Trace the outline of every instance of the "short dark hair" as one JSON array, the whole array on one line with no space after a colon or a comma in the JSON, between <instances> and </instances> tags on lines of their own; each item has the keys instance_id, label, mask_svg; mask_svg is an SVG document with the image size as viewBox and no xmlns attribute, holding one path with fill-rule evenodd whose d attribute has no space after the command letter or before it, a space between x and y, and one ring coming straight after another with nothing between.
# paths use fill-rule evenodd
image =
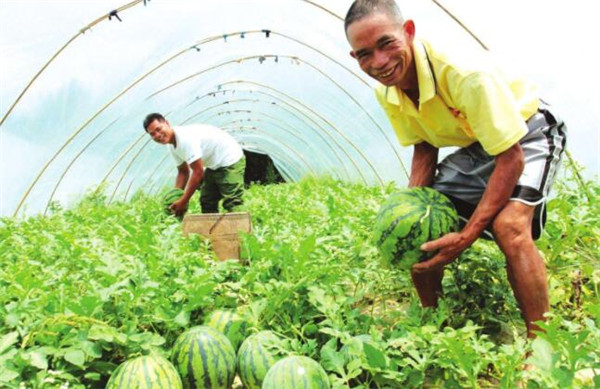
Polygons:
<instances>
[{"instance_id":1,"label":"short dark hair","mask_svg":"<svg viewBox=\"0 0 600 389\"><path fill-rule=\"evenodd\" d=\"M403 16L395 0L355 0L350 7L345 18L344 23L345 32L349 26L349 25L367 16L377 12L380 12L396 18L398 22L403 23Z\"/></svg>"},{"instance_id":2,"label":"short dark hair","mask_svg":"<svg viewBox=\"0 0 600 389\"><path fill-rule=\"evenodd\" d=\"M159 113L149 113L144 120L143 125L144 128L147 133L148 126L155 120L162 121L160 122L164 122L167 120Z\"/></svg>"}]
</instances>

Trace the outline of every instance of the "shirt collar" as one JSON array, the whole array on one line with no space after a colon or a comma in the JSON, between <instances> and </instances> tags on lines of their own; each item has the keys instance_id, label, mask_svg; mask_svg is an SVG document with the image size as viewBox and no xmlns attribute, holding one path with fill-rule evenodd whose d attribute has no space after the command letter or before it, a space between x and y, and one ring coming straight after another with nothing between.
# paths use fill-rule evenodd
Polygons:
<instances>
[{"instance_id":1,"label":"shirt collar","mask_svg":"<svg viewBox=\"0 0 600 389\"><path fill-rule=\"evenodd\" d=\"M431 99L436 95L436 82L426 48L423 42L415 40L413 44L413 50L414 58L418 80L419 94L419 106ZM402 91L400 94L396 87L385 87L385 96L388 103L402 107L403 107L406 97Z\"/></svg>"}]
</instances>

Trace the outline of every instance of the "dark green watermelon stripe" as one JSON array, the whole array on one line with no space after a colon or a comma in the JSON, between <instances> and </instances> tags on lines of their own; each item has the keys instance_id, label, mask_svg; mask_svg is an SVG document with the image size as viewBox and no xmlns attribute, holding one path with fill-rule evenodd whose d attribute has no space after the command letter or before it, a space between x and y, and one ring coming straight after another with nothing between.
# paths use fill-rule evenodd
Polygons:
<instances>
[{"instance_id":1,"label":"dark green watermelon stripe","mask_svg":"<svg viewBox=\"0 0 600 389\"><path fill-rule=\"evenodd\" d=\"M203 346L204 339L199 339L193 344L197 347L199 356L200 356L202 364L202 373L201 375L203 379L204 388L212 388L209 367L208 360L208 356ZM192 364L192 370L196 361L193 354L190 357L189 363ZM196 381L194 378L194 387L191 389L196 389ZM193 346L189 348L193 351Z\"/></svg>"},{"instance_id":2,"label":"dark green watermelon stripe","mask_svg":"<svg viewBox=\"0 0 600 389\"><path fill-rule=\"evenodd\" d=\"M156 373L159 378L158 382L160 383L160 389L164 388L163 382L168 386L164 389L169 389L174 378L172 370L170 370L168 365L164 362L168 362L162 359L156 360L154 364L156 365L154 369Z\"/></svg>"},{"instance_id":3,"label":"dark green watermelon stripe","mask_svg":"<svg viewBox=\"0 0 600 389\"><path fill-rule=\"evenodd\" d=\"M224 333L226 333L225 329L226 329L233 315L231 312L227 311L222 311L224 312L219 312L216 319L216 323L215 324L216 328L222 329Z\"/></svg>"},{"instance_id":4,"label":"dark green watermelon stripe","mask_svg":"<svg viewBox=\"0 0 600 389\"><path fill-rule=\"evenodd\" d=\"M131 363L130 374L127 375L126 380L126 388L133 387L134 387L135 381L136 380L139 368L138 367L138 361L133 359Z\"/></svg>"},{"instance_id":5,"label":"dark green watermelon stripe","mask_svg":"<svg viewBox=\"0 0 600 389\"><path fill-rule=\"evenodd\" d=\"M221 326L223 326L223 331L226 335L228 333L231 328L232 322L233 321L234 321L235 314L231 312L227 312L223 319L223 323L221 323Z\"/></svg>"},{"instance_id":6,"label":"dark green watermelon stripe","mask_svg":"<svg viewBox=\"0 0 600 389\"><path fill-rule=\"evenodd\" d=\"M187 359L183 357L178 366L185 366L188 371L180 372L183 380L187 381L190 389L197 389L196 380L196 372L194 368L195 357L194 348L197 342L191 339L187 339L189 340L185 343L187 350L182 345L183 351L186 351ZM191 336L191 332L189 335Z\"/></svg>"},{"instance_id":7,"label":"dark green watermelon stripe","mask_svg":"<svg viewBox=\"0 0 600 389\"><path fill-rule=\"evenodd\" d=\"M223 361L227 375L225 376L226 382L230 386L233 381L235 372L235 351L232 345L225 342L229 342L225 337L221 343L218 339L212 339L212 342L215 343L214 349L218 352L218 356L222 357L216 359ZM227 345L232 347L233 353L228 355L226 352L227 347L223 347ZM229 366L229 361L232 361L233 366ZM221 380L221 378L218 379Z\"/></svg>"},{"instance_id":8,"label":"dark green watermelon stripe","mask_svg":"<svg viewBox=\"0 0 600 389\"><path fill-rule=\"evenodd\" d=\"M381 246L383 243L394 231L399 222L409 218L419 213L420 209L415 209L407 213L407 214L395 219L390 225L390 226L383 231L382 234L377 243L378 246Z\"/></svg>"},{"instance_id":9,"label":"dark green watermelon stripe","mask_svg":"<svg viewBox=\"0 0 600 389\"><path fill-rule=\"evenodd\" d=\"M189 366L186 358L190 359L189 358L189 349L185 349L185 346L190 344L192 335L192 331L188 331L178 338L174 347L173 356L174 354L173 360L178 367L187 369ZM186 376L190 372L185 370L181 374Z\"/></svg>"},{"instance_id":10,"label":"dark green watermelon stripe","mask_svg":"<svg viewBox=\"0 0 600 389\"><path fill-rule=\"evenodd\" d=\"M224 356L221 348L221 344L215 339L211 337L211 338L206 339L205 343L208 347L212 358L211 361L214 366L215 364L217 374L216 375L216 381L219 386L221 386L224 384L223 377L219 368L220 363L223 358L219 358L219 356ZM214 385L213 377L211 375L211 383ZM227 363L223 360L226 369L227 371Z\"/></svg>"},{"instance_id":11,"label":"dark green watermelon stripe","mask_svg":"<svg viewBox=\"0 0 600 389\"><path fill-rule=\"evenodd\" d=\"M123 380L125 379L125 375L123 372L125 367L126 361L125 364L121 364L117 369L115 372L116 373L115 380L118 380L118 387L124 387L123 384Z\"/></svg>"},{"instance_id":12,"label":"dark green watermelon stripe","mask_svg":"<svg viewBox=\"0 0 600 389\"><path fill-rule=\"evenodd\" d=\"M270 355L267 354L260 339L263 338L266 342L267 337L260 337L260 336L255 339L248 339L253 343L247 343L244 352L244 366L250 369L250 372L245 371L243 374L245 375L245 379L250 380L252 384L256 385L262 381L272 363L269 360Z\"/></svg>"},{"instance_id":13,"label":"dark green watermelon stripe","mask_svg":"<svg viewBox=\"0 0 600 389\"><path fill-rule=\"evenodd\" d=\"M269 357L262 346L263 345L259 345L255 351L259 356L260 360L262 363L261 368L262 366L262 370L266 373L266 372L271 365L271 362L269 361ZM252 366L254 376L256 377L257 381L259 381L258 374L257 376L258 368L260 366L256 366L256 363L255 358L253 358L251 368Z\"/></svg>"},{"instance_id":14,"label":"dark green watermelon stripe","mask_svg":"<svg viewBox=\"0 0 600 389\"><path fill-rule=\"evenodd\" d=\"M148 365L148 360L145 356L140 359L140 367L142 374L143 379L146 384L148 388L152 388L152 379L150 376L152 372L149 368Z\"/></svg>"},{"instance_id":15,"label":"dark green watermelon stripe","mask_svg":"<svg viewBox=\"0 0 600 389\"><path fill-rule=\"evenodd\" d=\"M253 387L259 382L258 371L253 357L256 350L253 349L251 343L243 344L240 349L240 353L239 358L241 362L238 367L238 371L245 385ZM248 366L250 370L248 373Z\"/></svg>"}]
</instances>

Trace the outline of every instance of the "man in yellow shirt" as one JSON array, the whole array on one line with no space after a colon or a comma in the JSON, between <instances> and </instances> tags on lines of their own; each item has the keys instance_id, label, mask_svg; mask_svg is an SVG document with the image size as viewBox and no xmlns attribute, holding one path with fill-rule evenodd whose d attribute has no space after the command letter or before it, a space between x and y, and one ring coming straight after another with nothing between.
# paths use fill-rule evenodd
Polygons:
<instances>
[{"instance_id":1,"label":"man in yellow shirt","mask_svg":"<svg viewBox=\"0 0 600 389\"><path fill-rule=\"evenodd\" d=\"M490 232L506 258L508 278L523 314L530 338L539 329L533 322L543 319L549 308L548 289L545 265L534 243L541 233L545 217L545 201L564 150L566 129L563 122L551 114L546 105L539 100L532 87L522 81L504 79L490 64L451 59L426 43L415 39L415 23L411 20L404 20L394 0L356 0L350 8L345 20L346 35L352 48L351 54L364 72L381 83L376 92L378 100L384 109L402 146L414 146L409 186L430 186L447 195L454 203L465 224L460 232L448 234L421 247L425 251L438 251L431 259L414 265L411 271L413 281L423 306L436 306L442 287L443 267L454 260L479 237ZM438 164L438 149L447 146L459 146L457 150Z\"/></svg>"}]
</instances>

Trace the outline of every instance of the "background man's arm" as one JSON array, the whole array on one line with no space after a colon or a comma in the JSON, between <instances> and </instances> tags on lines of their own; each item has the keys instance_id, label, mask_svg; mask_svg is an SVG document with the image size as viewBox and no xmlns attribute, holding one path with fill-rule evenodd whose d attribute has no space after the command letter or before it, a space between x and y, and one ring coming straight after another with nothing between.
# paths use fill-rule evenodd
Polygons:
<instances>
[{"instance_id":1,"label":"background man's arm","mask_svg":"<svg viewBox=\"0 0 600 389\"><path fill-rule=\"evenodd\" d=\"M184 188L184 193L181 198L174 202L170 207L177 216L182 216L187 210L189 201L201 183L203 175L203 164L201 159L199 159L189 164L189 168L185 163L178 167L178 175L176 184L181 184L180 180L186 180L180 188ZM188 173L191 168L191 175ZM185 169L181 166L185 164Z\"/></svg>"},{"instance_id":2,"label":"background man's arm","mask_svg":"<svg viewBox=\"0 0 600 389\"><path fill-rule=\"evenodd\" d=\"M452 233L445 235L439 239L424 244L421 249L425 251L440 250L437 254L430 260L413 265L413 270L418 273L442 267L455 259L478 238L483 231L508 202L522 172L524 167L524 155L521 146L517 143L495 157L496 164L482 198L466 226L458 233Z\"/></svg>"},{"instance_id":3,"label":"background man's arm","mask_svg":"<svg viewBox=\"0 0 600 389\"><path fill-rule=\"evenodd\" d=\"M184 189L189 179L189 168L186 162L183 163L177 167L178 172L176 178L175 187L180 189Z\"/></svg>"},{"instance_id":4,"label":"background man's arm","mask_svg":"<svg viewBox=\"0 0 600 389\"><path fill-rule=\"evenodd\" d=\"M411 172L408 185L410 187L415 187L432 186L437 166L438 153L439 149L425 142L414 145L414 149L411 166Z\"/></svg>"}]
</instances>

